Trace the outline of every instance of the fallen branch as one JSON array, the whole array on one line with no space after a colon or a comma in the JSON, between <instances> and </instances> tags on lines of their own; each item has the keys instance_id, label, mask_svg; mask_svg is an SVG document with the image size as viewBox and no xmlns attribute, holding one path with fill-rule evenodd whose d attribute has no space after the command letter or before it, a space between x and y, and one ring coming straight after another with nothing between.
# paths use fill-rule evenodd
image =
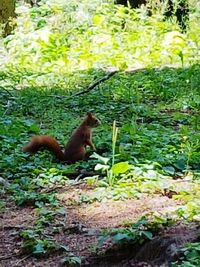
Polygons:
<instances>
[{"instance_id":1,"label":"fallen branch","mask_svg":"<svg viewBox=\"0 0 200 267\"><path fill-rule=\"evenodd\" d=\"M81 177L83 176L81 174L79 178L79 176L75 179L73 180L76 181L72 184L60 185L56 185L50 188L46 188L41 190L42 193L48 193L53 192L60 189L64 190L68 190L72 189L76 186L78 186L82 184L85 184L85 181L83 180L79 180L85 177ZM100 176L98 179L102 179Z\"/></svg>"},{"instance_id":2,"label":"fallen branch","mask_svg":"<svg viewBox=\"0 0 200 267\"><path fill-rule=\"evenodd\" d=\"M27 255L18 261L16 262L15 266L19 266L17 265L22 262L30 257L31 257L32 254L29 254Z\"/></svg>"},{"instance_id":3,"label":"fallen branch","mask_svg":"<svg viewBox=\"0 0 200 267\"><path fill-rule=\"evenodd\" d=\"M70 98L74 98L72 97L77 96L87 93L93 89L98 85L112 77L112 76L118 72L119 71L113 71L107 74L107 75L100 79L96 81L92 84L86 89L82 91L76 93L71 96L70 97Z\"/></svg>"},{"instance_id":4,"label":"fallen branch","mask_svg":"<svg viewBox=\"0 0 200 267\"><path fill-rule=\"evenodd\" d=\"M9 259L13 257L15 257L19 256L15 253L11 254L2 256L0 256L0 260L4 260Z\"/></svg>"},{"instance_id":5,"label":"fallen branch","mask_svg":"<svg viewBox=\"0 0 200 267\"><path fill-rule=\"evenodd\" d=\"M63 172L63 175L66 175L67 178L71 180L76 180L77 178L77 180L81 178L82 179L86 177L90 177L99 175L100 177L101 173L100 172L86 171L77 171L73 172Z\"/></svg>"},{"instance_id":6,"label":"fallen branch","mask_svg":"<svg viewBox=\"0 0 200 267\"><path fill-rule=\"evenodd\" d=\"M63 99L63 98L67 99L71 99L72 98L89 92L93 89L98 85L107 80L113 76L120 71L116 70L114 71L113 71L107 74L107 75L91 84L88 88L82 91L76 93L68 97L61 96L55 95L47 95L50 97L54 97L59 99ZM144 68L138 68L131 70L123 72L126 74L133 74L137 72L147 70Z\"/></svg>"},{"instance_id":7,"label":"fallen branch","mask_svg":"<svg viewBox=\"0 0 200 267\"><path fill-rule=\"evenodd\" d=\"M0 231L5 230L11 230L16 229L14 230L28 229L33 227L27 226L29 227L18 225L14 225L16 226L4 226L0 227Z\"/></svg>"}]
</instances>

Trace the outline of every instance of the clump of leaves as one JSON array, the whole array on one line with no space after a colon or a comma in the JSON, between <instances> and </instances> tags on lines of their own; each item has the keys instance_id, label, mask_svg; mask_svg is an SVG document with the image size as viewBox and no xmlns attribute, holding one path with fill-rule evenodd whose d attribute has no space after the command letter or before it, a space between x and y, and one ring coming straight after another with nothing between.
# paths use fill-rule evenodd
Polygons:
<instances>
[{"instance_id":1,"label":"clump of leaves","mask_svg":"<svg viewBox=\"0 0 200 267\"><path fill-rule=\"evenodd\" d=\"M152 194L156 193L161 194L167 189L172 190L174 186L173 187L172 178L162 175L156 168L161 166L156 162L152 164L145 164L131 165L125 162L121 162L113 165L112 170L115 175L114 183L110 187L109 180L107 177L107 173L110 169L110 165L106 165L107 171L104 169L105 164L97 164L96 166L100 166L105 178L97 180L97 177L94 177L96 187L93 192L88 196L83 194L80 198L80 202L84 202L101 201L107 199L112 199L116 200L123 199L136 198L140 198L143 193L147 193Z\"/></svg>"},{"instance_id":2,"label":"clump of leaves","mask_svg":"<svg viewBox=\"0 0 200 267\"><path fill-rule=\"evenodd\" d=\"M95 166L95 170L102 170L104 173L106 170L107 180L109 186L113 186L116 181L116 178L119 177L120 174L123 174L127 172L129 168L128 162L123 162L115 163L116 151L116 145L117 139L118 127L116 127L116 121L113 122L112 135L112 161L111 166L108 165L109 159L101 156L95 153L90 157L98 159L104 164L100 164L100 163Z\"/></svg>"},{"instance_id":3,"label":"clump of leaves","mask_svg":"<svg viewBox=\"0 0 200 267\"><path fill-rule=\"evenodd\" d=\"M180 253L184 255L179 259L180 260L173 263L172 262L172 267L193 267L200 266L200 243L198 242L194 242L196 243L190 243L186 244L186 246L180 250Z\"/></svg>"},{"instance_id":4,"label":"clump of leaves","mask_svg":"<svg viewBox=\"0 0 200 267\"><path fill-rule=\"evenodd\" d=\"M189 201L184 205L183 206L178 208L176 212L177 212L177 215L181 218L183 218L188 221L195 221L200 222L200 200L198 198L194 198L194 199Z\"/></svg>"},{"instance_id":5,"label":"clump of leaves","mask_svg":"<svg viewBox=\"0 0 200 267\"><path fill-rule=\"evenodd\" d=\"M142 244L146 241L152 239L155 233L159 231L162 227L165 227L173 224L175 222L170 218L163 218L159 216L157 216L153 217L153 220L148 218L149 217L143 216L145 217L140 218L137 222L130 225L129 227L121 229L114 229L110 231L105 231L99 241L99 244L102 245L106 240L111 239L112 243L116 244L121 245L125 243L134 244Z\"/></svg>"},{"instance_id":6,"label":"clump of leaves","mask_svg":"<svg viewBox=\"0 0 200 267\"><path fill-rule=\"evenodd\" d=\"M78 2L74 0L65 2L49 0L48 2L43 1L38 8L30 9L20 5L17 9L17 27L14 34L5 39L5 44L6 48L9 52L6 56L6 66L17 75L20 71L23 73L28 73L26 79L21 78L21 85L28 84L47 85L52 84L66 87L67 82L66 75L74 74L74 83L81 85L76 80L80 81L80 77L75 74L77 71L95 68L99 67L104 68L111 66L122 69L129 67L134 67L143 66L147 67L165 65L179 65L196 63L199 57L198 52L198 47L199 37L194 33L198 31L198 16L191 13L191 24L186 35L182 33L174 20L164 22L160 13L156 13L150 18L144 10L137 11L118 5L113 5L113 1L102 1L98 0L94 1L82 0ZM70 91L70 82L67 87Z\"/></svg>"},{"instance_id":7,"label":"clump of leaves","mask_svg":"<svg viewBox=\"0 0 200 267\"><path fill-rule=\"evenodd\" d=\"M81 258L79 257L74 256L74 254L72 253L68 253L68 255L62 259L61 263L62 261L62 263L67 265L68 266L81 266Z\"/></svg>"},{"instance_id":8,"label":"clump of leaves","mask_svg":"<svg viewBox=\"0 0 200 267\"><path fill-rule=\"evenodd\" d=\"M73 266L78 264L78 267L81 263L81 259L69 251L68 247L58 243L54 240L52 238L44 237L43 229L41 228L32 228L34 229L29 229L21 231L20 235L23 239L22 246L21 244L21 249L22 253L32 254L33 256L38 257L46 256L53 253L60 251L64 252L63 257L61 262L64 264L68 264L68 266Z\"/></svg>"},{"instance_id":9,"label":"clump of leaves","mask_svg":"<svg viewBox=\"0 0 200 267\"><path fill-rule=\"evenodd\" d=\"M52 240L41 238L42 230L38 229L37 230L29 229L30 230L25 230L20 233L20 235L23 239L22 247L21 248L23 253L31 253L36 256L40 256L48 254L53 251L57 251L61 248L60 247L57 243L52 241Z\"/></svg>"},{"instance_id":10,"label":"clump of leaves","mask_svg":"<svg viewBox=\"0 0 200 267\"><path fill-rule=\"evenodd\" d=\"M17 205L21 206L22 205L33 205L38 206L40 202L45 203L49 203L54 204L52 203L57 203L57 201L55 195L55 194L44 193L33 191L29 191L17 190L13 196L13 197Z\"/></svg>"}]
</instances>

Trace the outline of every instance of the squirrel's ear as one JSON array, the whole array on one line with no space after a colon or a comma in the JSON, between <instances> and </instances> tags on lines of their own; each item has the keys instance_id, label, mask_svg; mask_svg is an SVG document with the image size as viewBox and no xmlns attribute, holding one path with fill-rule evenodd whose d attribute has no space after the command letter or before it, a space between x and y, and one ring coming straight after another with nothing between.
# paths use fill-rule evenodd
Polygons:
<instances>
[{"instance_id":1,"label":"squirrel's ear","mask_svg":"<svg viewBox=\"0 0 200 267\"><path fill-rule=\"evenodd\" d=\"M87 116L90 117L92 117L92 113L91 112L87 112Z\"/></svg>"}]
</instances>

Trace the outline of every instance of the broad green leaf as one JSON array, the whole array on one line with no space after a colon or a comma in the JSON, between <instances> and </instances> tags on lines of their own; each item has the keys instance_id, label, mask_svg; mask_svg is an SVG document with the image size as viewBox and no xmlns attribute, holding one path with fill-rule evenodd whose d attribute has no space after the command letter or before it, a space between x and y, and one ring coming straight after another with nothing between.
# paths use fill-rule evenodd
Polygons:
<instances>
[{"instance_id":1,"label":"broad green leaf","mask_svg":"<svg viewBox=\"0 0 200 267\"><path fill-rule=\"evenodd\" d=\"M83 179L88 183L86 184L92 185L96 182L97 182L99 176L98 175L94 175L96 176L86 177Z\"/></svg>"},{"instance_id":2,"label":"broad green leaf","mask_svg":"<svg viewBox=\"0 0 200 267\"><path fill-rule=\"evenodd\" d=\"M186 166L186 161L184 157L183 158L179 157L181 158L177 159L174 165L177 169L183 171L181 170L185 170Z\"/></svg>"},{"instance_id":3,"label":"broad green leaf","mask_svg":"<svg viewBox=\"0 0 200 267\"><path fill-rule=\"evenodd\" d=\"M30 126L30 131L34 133L39 133L40 129L38 126L39 125L33 124Z\"/></svg>"},{"instance_id":4,"label":"broad green leaf","mask_svg":"<svg viewBox=\"0 0 200 267\"><path fill-rule=\"evenodd\" d=\"M104 17L99 15L95 15L93 18L93 24L96 25L100 25L104 23Z\"/></svg>"},{"instance_id":5,"label":"broad green leaf","mask_svg":"<svg viewBox=\"0 0 200 267\"><path fill-rule=\"evenodd\" d=\"M133 228L140 228L140 227L148 222L148 219L145 217L141 217L143 218L140 218L137 222L133 224Z\"/></svg>"},{"instance_id":6,"label":"broad green leaf","mask_svg":"<svg viewBox=\"0 0 200 267\"><path fill-rule=\"evenodd\" d=\"M108 236L103 236L105 235L101 236L100 236L98 240L98 245L101 246L103 245L108 238Z\"/></svg>"},{"instance_id":7,"label":"broad green leaf","mask_svg":"<svg viewBox=\"0 0 200 267\"><path fill-rule=\"evenodd\" d=\"M129 234L118 233L117 234L113 236L113 240L114 242L118 242L124 240L128 240L133 239L129 236L127 235Z\"/></svg>"},{"instance_id":8,"label":"broad green leaf","mask_svg":"<svg viewBox=\"0 0 200 267\"><path fill-rule=\"evenodd\" d=\"M79 257L70 257L71 262L74 263L81 265L81 258Z\"/></svg>"},{"instance_id":9,"label":"broad green leaf","mask_svg":"<svg viewBox=\"0 0 200 267\"><path fill-rule=\"evenodd\" d=\"M97 164L95 167L96 172L98 170L103 170L104 171L109 169L111 167L109 165Z\"/></svg>"},{"instance_id":10,"label":"broad green leaf","mask_svg":"<svg viewBox=\"0 0 200 267\"><path fill-rule=\"evenodd\" d=\"M94 158L100 160L98 161L102 161L106 166L107 162L108 164L109 158L103 157L94 152L90 157L90 158Z\"/></svg>"},{"instance_id":11,"label":"broad green leaf","mask_svg":"<svg viewBox=\"0 0 200 267\"><path fill-rule=\"evenodd\" d=\"M151 240L153 238L153 234L149 231L144 231L141 233L147 237L147 239Z\"/></svg>"},{"instance_id":12,"label":"broad green leaf","mask_svg":"<svg viewBox=\"0 0 200 267\"><path fill-rule=\"evenodd\" d=\"M121 163L117 163L112 166L112 171L114 175L118 175L119 174L124 173L129 169L129 165L128 162L119 162Z\"/></svg>"},{"instance_id":13,"label":"broad green leaf","mask_svg":"<svg viewBox=\"0 0 200 267\"><path fill-rule=\"evenodd\" d=\"M33 253L36 254L41 254L45 252L44 246L42 242L41 242L37 243L37 244L34 248L34 249Z\"/></svg>"},{"instance_id":14,"label":"broad green leaf","mask_svg":"<svg viewBox=\"0 0 200 267\"><path fill-rule=\"evenodd\" d=\"M163 169L166 173L170 175L174 175L175 171L174 167L170 166L166 166L164 167L163 168Z\"/></svg>"}]
</instances>

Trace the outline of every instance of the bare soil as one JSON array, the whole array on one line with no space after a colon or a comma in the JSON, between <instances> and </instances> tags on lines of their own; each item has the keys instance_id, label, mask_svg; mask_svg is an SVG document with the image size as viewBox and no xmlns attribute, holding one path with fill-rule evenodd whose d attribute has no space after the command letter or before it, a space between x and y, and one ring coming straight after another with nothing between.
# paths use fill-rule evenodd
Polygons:
<instances>
[{"instance_id":1,"label":"bare soil","mask_svg":"<svg viewBox=\"0 0 200 267\"><path fill-rule=\"evenodd\" d=\"M116 227L120 227L129 222L135 222L144 214L156 212L161 215L166 215L174 211L182 203L161 195L148 195L144 194L140 199L132 199L116 201L110 200L101 203L97 202L86 204L77 204L77 198L80 193L89 192L93 189L81 184L78 188L76 187L65 190L57 190L60 201L65 208L67 214L64 227L57 233L53 237L56 241L68 247L71 252L75 255L83 259L83 266L148 266L141 262L140 265L137 265L129 260L129 264L120 256L120 252L112 251L109 255L101 252L106 250L105 246L100 253L98 248L98 239L100 234L103 229L108 229ZM51 267L67 266L62 264L62 260L64 256L63 252L51 254L44 258L36 258L29 254L21 255L20 251L21 241L19 234L21 230L30 228L34 225L37 215L33 207L17 207L9 196L5 195L0 198L6 202L6 208L0 215L0 267L12 267L16 266L31 267L37 266L38 267ZM193 231L196 225L184 226L188 229L183 230L183 225L178 225L174 228L168 229L168 234L174 235L174 233L182 232ZM118 262L113 261L116 255Z\"/></svg>"}]
</instances>

